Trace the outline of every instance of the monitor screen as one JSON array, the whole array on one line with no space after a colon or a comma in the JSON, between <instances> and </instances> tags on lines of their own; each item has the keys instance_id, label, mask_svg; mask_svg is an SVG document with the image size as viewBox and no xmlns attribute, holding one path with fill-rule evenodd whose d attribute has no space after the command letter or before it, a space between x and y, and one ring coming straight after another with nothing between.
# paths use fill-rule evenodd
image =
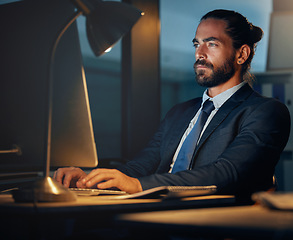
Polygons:
<instances>
[{"instance_id":1,"label":"monitor screen","mask_svg":"<svg viewBox=\"0 0 293 240\"><path fill-rule=\"evenodd\" d=\"M43 171L45 164L46 133L47 129L46 123L47 109L46 105L48 92L47 83L49 68L49 58L52 46L58 31L67 21L74 11L74 6L68 1L49 0L51 1L24 1L0 5L0 28L1 32L0 45L1 82L0 95L0 107L1 111L0 126L0 184L13 182L13 179L17 178L17 182L29 175ZM73 24L63 35L57 48L54 64L53 103L52 122L51 167L68 166L93 167L97 166L97 155L90 113L89 103L76 24ZM11 153L5 153L5 150L13 149L17 145L21 150L21 154Z\"/></svg>"}]
</instances>

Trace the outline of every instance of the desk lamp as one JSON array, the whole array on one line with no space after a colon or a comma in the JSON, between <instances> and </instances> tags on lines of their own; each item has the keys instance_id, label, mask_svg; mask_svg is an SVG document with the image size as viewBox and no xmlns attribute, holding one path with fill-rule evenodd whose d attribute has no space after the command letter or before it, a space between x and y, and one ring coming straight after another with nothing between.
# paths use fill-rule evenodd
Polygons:
<instances>
[{"instance_id":1,"label":"desk lamp","mask_svg":"<svg viewBox=\"0 0 293 240\"><path fill-rule=\"evenodd\" d=\"M123 35L127 33L138 20L142 14L142 12L131 5L119 2L96 0L72 0L73 4L77 7L77 11L69 19L65 25L60 29L52 47L49 63L49 73L47 81L48 92L47 93L47 105L48 109L46 125L47 131L45 145L46 153L44 170L42 178L28 185L21 187L13 192L13 196L16 202L63 202L76 200L76 195L49 176L50 170L52 120L53 90L53 68L56 49L60 40L64 33L75 20L82 14L86 17L86 30L90 46L96 56L102 55L105 51L119 40Z\"/></svg>"}]
</instances>

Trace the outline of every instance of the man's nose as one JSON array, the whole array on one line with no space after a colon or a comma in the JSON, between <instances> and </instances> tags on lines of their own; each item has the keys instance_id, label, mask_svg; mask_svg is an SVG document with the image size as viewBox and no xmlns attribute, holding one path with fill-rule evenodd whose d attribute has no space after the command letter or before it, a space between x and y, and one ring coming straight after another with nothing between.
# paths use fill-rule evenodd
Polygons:
<instances>
[{"instance_id":1,"label":"man's nose","mask_svg":"<svg viewBox=\"0 0 293 240\"><path fill-rule=\"evenodd\" d=\"M198 46L195 52L195 56L196 60L201 59L206 59L207 55L206 54L206 50L205 45L201 45L199 46Z\"/></svg>"}]
</instances>

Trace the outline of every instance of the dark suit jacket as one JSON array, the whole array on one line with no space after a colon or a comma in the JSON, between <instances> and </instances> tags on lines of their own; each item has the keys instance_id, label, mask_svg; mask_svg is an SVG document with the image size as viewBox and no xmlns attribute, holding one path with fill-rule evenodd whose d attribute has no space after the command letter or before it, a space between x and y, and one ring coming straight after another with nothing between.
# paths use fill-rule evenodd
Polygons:
<instances>
[{"instance_id":1,"label":"dark suit jacket","mask_svg":"<svg viewBox=\"0 0 293 240\"><path fill-rule=\"evenodd\" d=\"M273 98L266 98L253 91L247 83L228 100L222 106L215 115L205 131L194 153L192 169L172 174L168 173L173 156L182 136L191 120L200 107L202 99L198 98L185 102L176 106L169 111L152 139L140 155L119 169L130 176L137 177L141 183L144 190L157 186L170 185L217 185L219 193L245 195L256 191L268 189L271 185L275 166L288 140L290 129L290 115L285 105Z\"/></svg>"}]
</instances>

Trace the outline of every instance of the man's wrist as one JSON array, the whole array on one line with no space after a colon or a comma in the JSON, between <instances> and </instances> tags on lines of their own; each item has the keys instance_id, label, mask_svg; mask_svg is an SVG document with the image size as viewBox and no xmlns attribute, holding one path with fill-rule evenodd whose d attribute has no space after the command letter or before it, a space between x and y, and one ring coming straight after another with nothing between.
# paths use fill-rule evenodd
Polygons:
<instances>
[{"instance_id":1,"label":"man's wrist","mask_svg":"<svg viewBox=\"0 0 293 240\"><path fill-rule=\"evenodd\" d=\"M136 188L135 192L139 192L143 191L142 186L140 182L137 178L133 178L135 182L135 187L136 185L135 190Z\"/></svg>"}]
</instances>

